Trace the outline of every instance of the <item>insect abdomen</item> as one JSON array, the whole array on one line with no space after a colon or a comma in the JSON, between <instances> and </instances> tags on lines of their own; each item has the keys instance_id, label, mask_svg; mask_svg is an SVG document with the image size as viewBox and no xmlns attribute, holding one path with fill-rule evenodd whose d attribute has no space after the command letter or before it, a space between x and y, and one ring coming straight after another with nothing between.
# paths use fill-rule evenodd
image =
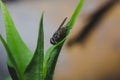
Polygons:
<instances>
[{"instance_id":1,"label":"insect abdomen","mask_svg":"<svg viewBox=\"0 0 120 80\"><path fill-rule=\"evenodd\" d=\"M51 44L53 44L53 45L61 41L66 35L67 27L64 27L59 30L60 31L55 32L53 36L50 40Z\"/></svg>"}]
</instances>

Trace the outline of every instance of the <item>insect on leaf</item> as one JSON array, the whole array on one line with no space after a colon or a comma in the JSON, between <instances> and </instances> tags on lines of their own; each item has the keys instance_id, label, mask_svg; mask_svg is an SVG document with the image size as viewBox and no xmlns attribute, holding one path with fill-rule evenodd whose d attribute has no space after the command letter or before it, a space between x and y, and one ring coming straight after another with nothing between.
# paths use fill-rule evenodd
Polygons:
<instances>
[{"instance_id":1,"label":"insect on leaf","mask_svg":"<svg viewBox=\"0 0 120 80\"><path fill-rule=\"evenodd\" d=\"M82 8L84 1L85 0L80 0L80 1L72 16L70 20L67 25L68 30L67 33L66 37L62 40L56 44L50 47L46 53L44 60L44 67L43 71L45 80L53 80L53 76L56 64L59 54L64 43L66 39L66 38L69 34L69 33L73 26Z\"/></svg>"}]
</instances>

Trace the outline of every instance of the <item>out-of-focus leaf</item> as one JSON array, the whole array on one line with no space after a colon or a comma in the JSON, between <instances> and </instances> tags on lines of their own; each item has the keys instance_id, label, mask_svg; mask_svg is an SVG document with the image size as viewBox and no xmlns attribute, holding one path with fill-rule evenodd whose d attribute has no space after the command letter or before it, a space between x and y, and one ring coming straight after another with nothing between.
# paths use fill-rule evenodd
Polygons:
<instances>
[{"instance_id":1,"label":"out-of-focus leaf","mask_svg":"<svg viewBox=\"0 0 120 80\"><path fill-rule=\"evenodd\" d=\"M5 79L6 80L12 80L12 78L10 76Z\"/></svg>"},{"instance_id":2,"label":"out-of-focus leaf","mask_svg":"<svg viewBox=\"0 0 120 80\"><path fill-rule=\"evenodd\" d=\"M6 7L2 2L1 0L0 1L0 5L2 10L5 26L6 30L6 34L7 44L10 49L11 53L11 55L7 57L10 58L8 57L13 56L13 57L16 62L16 66L17 64L20 73L23 74L26 68L30 62L30 61L32 58L33 54L32 53L27 47L22 40L19 34L16 29L14 24L8 11ZM14 63L13 61L8 61L12 63L11 64L7 64L11 67L14 67L10 65Z\"/></svg>"},{"instance_id":3,"label":"out-of-focus leaf","mask_svg":"<svg viewBox=\"0 0 120 80\"><path fill-rule=\"evenodd\" d=\"M43 14L42 14L40 22L40 26L39 30L38 41L36 50L31 62L30 63L25 72L25 76L24 74L26 80L43 80L43 72L42 74L43 70L43 66L44 52L44 39L43 24Z\"/></svg>"},{"instance_id":4,"label":"out-of-focus leaf","mask_svg":"<svg viewBox=\"0 0 120 80\"><path fill-rule=\"evenodd\" d=\"M45 80L53 80L53 76L56 64L60 51L66 39L66 38L69 34L69 33L73 26L76 20L78 15L79 15L79 11L80 12L84 2L84 0L80 0L80 1L72 16L70 20L67 25L68 30L67 33L66 37L61 41L58 43L49 48L47 52L46 53L44 61L44 67L43 71Z\"/></svg>"}]
</instances>

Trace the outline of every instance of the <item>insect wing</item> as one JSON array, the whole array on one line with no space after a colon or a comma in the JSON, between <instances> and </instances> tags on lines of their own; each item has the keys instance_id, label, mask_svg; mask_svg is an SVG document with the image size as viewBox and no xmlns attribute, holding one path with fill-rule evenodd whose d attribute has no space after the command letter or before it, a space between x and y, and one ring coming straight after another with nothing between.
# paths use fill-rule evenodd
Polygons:
<instances>
[{"instance_id":1,"label":"insect wing","mask_svg":"<svg viewBox=\"0 0 120 80\"><path fill-rule=\"evenodd\" d=\"M59 31L64 24L67 19L67 16L63 21L59 27L57 31Z\"/></svg>"}]
</instances>

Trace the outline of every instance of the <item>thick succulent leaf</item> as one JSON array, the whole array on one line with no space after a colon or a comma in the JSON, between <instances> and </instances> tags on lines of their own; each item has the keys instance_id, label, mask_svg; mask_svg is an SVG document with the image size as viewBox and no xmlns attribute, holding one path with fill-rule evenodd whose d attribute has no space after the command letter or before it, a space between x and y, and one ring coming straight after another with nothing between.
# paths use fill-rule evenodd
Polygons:
<instances>
[{"instance_id":1,"label":"thick succulent leaf","mask_svg":"<svg viewBox=\"0 0 120 80\"><path fill-rule=\"evenodd\" d=\"M84 2L84 0L80 0L80 1L72 16L70 20L67 25L69 29L72 29L73 25L74 25L79 14L83 6Z\"/></svg>"},{"instance_id":2,"label":"thick succulent leaf","mask_svg":"<svg viewBox=\"0 0 120 80\"><path fill-rule=\"evenodd\" d=\"M16 66L17 65L19 70L21 74L23 74L26 68L30 62L30 61L32 58L33 54L32 53L27 47L22 40L19 34L16 29L14 24L8 11L6 7L2 2L1 0L0 0L0 4L2 11L5 25L6 31L7 44L10 49L11 53L11 57L12 55L16 62ZM13 63L12 60L11 63ZM9 64L8 64L9 66L11 65Z\"/></svg>"},{"instance_id":3,"label":"thick succulent leaf","mask_svg":"<svg viewBox=\"0 0 120 80\"><path fill-rule=\"evenodd\" d=\"M16 71L18 70L14 69L17 67L14 68L8 65L8 70L10 74L10 76L11 76L13 80L17 80L21 79L24 80L21 78L23 77L18 75L17 77L17 74L20 73Z\"/></svg>"},{"instance_id":4,"label":"thick succulent leaf","mask_svg":"<svg viewBox=\"0 0 120 80\"><path fill-rule=\"evenodd\" d=\"M48 53L50 54L45 57L46 59L44 62L44 69L43 67L44 73L43 71L44 75L43 73L44 77L44 79L47 80L53 80L53 77L55 68L59 54L63 44L56 46L54 46L50 47L48 51L47 50L47 55ZM49 57L48 58L48 56L49 56Z\"/></svg>"},{"instance_id":5,"label":"thick succulent leaf","mask_svg":"<svg viewBox=\"0 0 120 80\"><path fill-rule=\"evenodd\" d=\"M8 65L8 69L13 80L18 80L18 78L22 79L21 76L21 74L19 70L15 60L14 57L13 57L11 52L7 44L1 35L0 36L0 40L3 44L7 52L8 57L9 61L8 59L8 64L11 64L9 65ZM14 71L13 72L13 70L14 70Z\"/></svg>"},{"instance_id":6,"label":"thick succulent leaf","mask_svg":"<svg viewBox=\"0 0 120 80\"><path fill-rule=\"evenodd\" d=\"M44 67L43 71L45 80L53 80L53 76L56 64L60 51L66 39L66 38L69 34L69 33L73 26L79 14L79 12L80 12L83 5L84 0L80 0L80 1L72 16L70 20L67 25L68 29L66 37L60 42L55 45L54 45L48 49L48 51L46 53L44 61Z\"/></svg>"},{"instance_id":7,"label":"thick succulent leaf","mask_svg":"<svg viewBox=\"0 0 120 80\"><path fill-rule=\"evenodd\" d=\"M30 63L26 70L25 75L24 75L26 80L43 80L43 72L42 74L43 70L43 66L44 54L44 39L43 24L43 14L42 14L40 22L40 25L38 38L37 47L34 55L31 62Z\"/></svg>"}]
</instances>

